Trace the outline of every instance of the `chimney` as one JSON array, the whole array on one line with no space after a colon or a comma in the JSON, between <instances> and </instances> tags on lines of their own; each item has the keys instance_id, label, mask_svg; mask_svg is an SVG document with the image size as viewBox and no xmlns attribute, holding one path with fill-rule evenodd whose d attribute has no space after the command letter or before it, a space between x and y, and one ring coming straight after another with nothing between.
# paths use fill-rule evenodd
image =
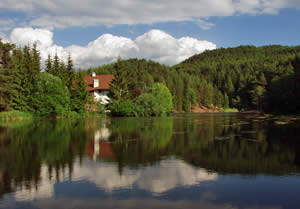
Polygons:
<instances>
[{"instance_id":1,"label":"chimney","mask_svg":"<svg viewBox=\"0 0 300 209\"><path fill-rule=\"evenodd\" d=\"M92 77L96 77L96 73L94 71L92 74Z\"/></svg>"}]
</instances>

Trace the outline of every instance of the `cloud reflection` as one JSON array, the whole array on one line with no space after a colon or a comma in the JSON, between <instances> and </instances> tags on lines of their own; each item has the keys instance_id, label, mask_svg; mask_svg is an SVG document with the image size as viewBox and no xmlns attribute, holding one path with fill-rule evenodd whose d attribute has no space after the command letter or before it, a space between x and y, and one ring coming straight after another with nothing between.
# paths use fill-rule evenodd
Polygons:
<instances>
[{"instance_id":1,"label":"cloud reflection","mask_svg":"<svg viewBox=\"0 0 300 209\"><path fill-rule=\"evenodd\" d=\"M157 165L149 167L139 168L138 170L125 168L120 176L117 164L113 164L101 162L101 163L85 159L83 163L75 163L73 168L72 177L72 181L88 181L96 185L100 189L110 193L118 189L131 188L134 184L139 188L155 194L163 193L178 187L197 185L204 181L213 181L217 179L218 175L215 173L210 173L201 168L196 168L188 164L181 160L173 159L163 161ZM30 201L36 199L50 198L54 196L54 186L55 182L49 179L49 174L46 167L42 167L41 172L41 176L39 185L37 189L26 190L26 188L17 188L15 195L16 201ZM58 178L64 181L69 181L69 174L67 170L63 173L58 174Z\"/></svg>"},{"instance_id":2,"label":"cloud reflection","mask_svg":"<svg viewBox=\"0 0 300 209\"><path fill-rule=\"evenodd\" d=\"M218 175L215 173L208 173L205 169L193 167L181 160L174 160L168 160L162 161L159 165L155 166L141 168L138 170L124 169L121 176L119 173L117 165L102 163L95 164L91 162L85 163L81 166L75 166L74 169L73 180L87 180L96 184L99 188L110 192L119 188L129 188L135 183L139 188L155 193L162 193L180 186L192 186L204 181L211 181L216 180Z\"/></svg>"}]
</instances>

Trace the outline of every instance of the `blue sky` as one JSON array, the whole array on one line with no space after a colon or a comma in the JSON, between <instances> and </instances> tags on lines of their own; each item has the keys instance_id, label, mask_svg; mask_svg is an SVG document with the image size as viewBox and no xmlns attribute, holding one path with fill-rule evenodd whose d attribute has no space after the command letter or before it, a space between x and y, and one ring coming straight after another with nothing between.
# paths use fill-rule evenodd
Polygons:
<instances>
[{"instance_id":1,"label":"blue sky","mask_svg":"<svg viewBox=\"0 0 300 209\"><path fill-rule=\"evenodd\" d=\"M287 45L300 45L300 29L299 25L300 15L300 0L189 0L185 1L175 0L155 0L151 1L143 0L128 0L124 1L110 0L88 0L84 1L74 0L50 0L46 1L30 0L0 0L0 35L4 41L12 42L22 46L26 44L37 42L43 58L56 53L66 57L70 52L77 67L86 68L112 62L119 56L125 59L134 57L150 59L169 65L176 64L194 54L220 47L232 47L242 45L254 45L258 46L274 44Z\"/></svg>"},{"instance_id":2,"label":"blue sky","mask_svg":"<svg viewBox=\"0 0 300 209\"><path fill-rule=\"evenodd\" d=\"M210 18L210 21L215 23L216 25L210 29L206 30L202 29L195 23L190 21L176 22L169 22L157 23L149 25L141 24L133 25L117 25L113 27L107 27L103 25L100 25L92 27L74 27L66 29L59 29L55 30L54 41L64 46L67 46L71 44L86 45L89 41L94 40L100 35L98 34L109 33L118 36L124 36L134 39L138 36L154 28L162 30L177 38L188 36L194 37L194 38L207 40L216 43L217 47L233 47L241 45L254 45L258 46L274 44L287 45L300 45L300 11L294 8L281 10L279 14L271 15L244 15L225 17L216 17ZM68 38L72 35L72 39Z\"/></svg>"}]
</instances>

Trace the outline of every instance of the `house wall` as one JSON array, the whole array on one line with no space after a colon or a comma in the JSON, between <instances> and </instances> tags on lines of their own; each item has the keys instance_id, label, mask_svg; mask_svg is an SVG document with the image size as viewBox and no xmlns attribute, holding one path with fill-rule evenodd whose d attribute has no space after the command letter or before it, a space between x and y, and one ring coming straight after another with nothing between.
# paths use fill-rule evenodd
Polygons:
<instances>
[{"instance_id":1,"label":"house wall","mask_svg":"<svg viewBox=\"0 0 300 209\"><path fill-rule=\"evenodd\" d=\"M108 104L110 100L110 98L108 96L109 91L107 90L98 90L94 91L94 97L96 101L101 101L101 104Z\"/></svg>"}]
</instances>

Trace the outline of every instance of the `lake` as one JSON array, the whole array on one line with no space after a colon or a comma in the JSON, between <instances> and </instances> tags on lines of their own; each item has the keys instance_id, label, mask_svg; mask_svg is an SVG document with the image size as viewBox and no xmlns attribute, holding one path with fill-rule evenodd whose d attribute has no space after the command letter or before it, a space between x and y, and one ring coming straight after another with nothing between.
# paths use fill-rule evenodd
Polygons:
<instances>
[{"instance_id":1,"label":"lake","mask_svg":"<svg viewBox=\"0 0 300 209\"><path fill-rule=\"evenodd\" d=\"M0 122L0 208L15 209L15 208L30 209L44 208L48 209L107 208L115 209L120 208L153 209L157 208L196 209L238 208L253 209L300 209L300 122L281 124L244 114L176 114L169 118L100 118L41 121Z\"/></svg>"}]
</instances>

